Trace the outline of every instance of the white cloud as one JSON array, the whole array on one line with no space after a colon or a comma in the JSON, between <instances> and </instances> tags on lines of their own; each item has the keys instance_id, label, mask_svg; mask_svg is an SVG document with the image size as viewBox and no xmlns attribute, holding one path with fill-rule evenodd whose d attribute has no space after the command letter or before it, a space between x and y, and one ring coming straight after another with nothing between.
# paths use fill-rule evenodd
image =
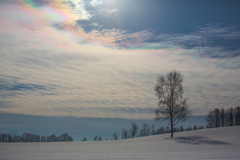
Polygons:
<instances>
[{"instance_id":1,"label":"white cloud","mask_svg":"<svg viewBox=\"0 0 240 160\"><path fill-rule=\"evenodd\" d=\"M101 4L102 4L104 3L100 0L91 0L90 3L91 6L95 7Z\"/></svg>"},{"instance_id":2,"label":"white cloud","mask_svg":"<svg viewBox=\"0 0 240 160\"><path fill-rule=\"evenodd\" d=\"M0 107L0 111L38 115L90 117L113 117L136 118L154 118L154 113L145 112L141 112L157 105L157 98L155 97L153 87L158 74L164 74L173 69L181 70L185 78L184 84L185 90L185 96L189 99L189 103L195 114L204 114L214 107L224 107L235 106L239 101L239 67L231 67L238 63L239 59L225 61L218 59L200 58L196 56L191 56L183 53L191 53L200 52L199 48L189 49L185 49L178 46L165 49L151 50L140 50L142 49L130 50L124 49L120 50L108 48L94 44L78 44L78 39L69 31L65 32L57 30L45 23L33 31L31 27L18 24L20 17L12 17L10 16L8 20L1 17L0 21L5 25L0 28L0 63L2 83L7 82L14 82L7 85L22 84L25 86L42 86L47 89L15 89L13 93L5 89L0 97L1 104L8 105L12 107ZM36 16L34 22L42 22L42 16ZM148 33L142 32L142 40ZM136 113L125 113L128 111L136 111ZM189 36L185 36L184 39L189 40ZM39 11L36 15L42 15ZM230 62L234 62L234 64L226 64ZM210 48L201 48L208 50ZM219 52L223 50L220 47ZM10 95L6 97L3 94Z\"/></svg>"},{"instance_id":3,"label":"white cloud","mask_svg":"<svg viewBox=\"0 0 240 160\"><path fill-rule=\"evenodd\" d=\"M80 2L75 3L77 2L73 3L75 4L75 9L74 7L73 12L78 16L82 18L80 19L87 19L91 18L91 15L87 12L88 11L84 9L84 5L83 2L79 1Z\"/></svg>"}]
</instances>

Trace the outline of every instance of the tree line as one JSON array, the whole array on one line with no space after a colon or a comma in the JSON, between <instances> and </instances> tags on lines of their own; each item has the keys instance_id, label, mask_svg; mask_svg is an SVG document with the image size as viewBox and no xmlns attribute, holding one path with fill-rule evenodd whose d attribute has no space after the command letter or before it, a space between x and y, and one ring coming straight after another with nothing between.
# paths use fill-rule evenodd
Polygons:
<instances>
[{"instance_id":1,"label":"tree line","mask_svg":"<svg viewBox=\"0 0 240 160\"><path fill-rule=\"evenodd\" d=\"M154 124L150 125L146 124L147 123L142 124L141 128L140 129L136 123L131 123L131 128L128 130L124 128L123 128L121 133L119 137L117 132L114 132L112 136L113 136L113 140L118 140L119 138L123 139L126 139L138 137L143 137L153 135L163 134L167 133L171 133L171 128L167 126L168 127L161 127L157 129L156 130ZM183 128L183 126L177 127L173 127L173 132L192 131L190 130L204 129L204 126L197 126L195 125L192 127Z\"/></svg>"},{"instance_id":2,"label":"tree line","mask_svg":"<svg viewBox=\"0 0 240 160\"><path fill-rule=\"evenodd\" d=\"M120 135L118 132L114 132L112 135L112 139L111 137L110 140L116 140L134 138L139 137L143 137L147 136L163 134L167 133L171 133L171 128L168 126L164 127L160 127L156 129L154 124L150 125L146 123L142 124L140 128L135 122L131 123L131 127L132 128L128 129L123 128L120 133ZM195 130L203 129L206 127L202 126L200 126L195 125L188 127L184 128L183 126L177 127L173 127L173 132L179 132ZM93 141L103 141L103 138L100 136L94 136L93 139ZM87 141L89 140L85 137L82 138L81 141ZM104 139L107 140L109 139Z\"/></svg>"},{"instance_id":3,"label":"tree line","mask_svg":"<svg viewBox=\"0 0 240 160\"><path fill-rule=\"evenodd\" d=\"M222 127L229 126L240 125L240 107L238 106L234 108L231 108L225 110L224 108L218 109L220 108L216 108L213 110L209 111L205 119L206 121L206 127L209 128Z\"/></svg>"},{"instance_id":4,"label":"tree line","mask_svg":"<svg viewBox=\"0 0 240 160\"><path fill-rule=\"evenodd\" d=\"M21 135L12 135L9 133L0 133L0 142L69 142L73 141L73 139L68 133L64 133L58 136L57 136L54 134L53 134L49 136L44 136L36 134L30 133L24 133Z\"/></svg>"}]
</instances>

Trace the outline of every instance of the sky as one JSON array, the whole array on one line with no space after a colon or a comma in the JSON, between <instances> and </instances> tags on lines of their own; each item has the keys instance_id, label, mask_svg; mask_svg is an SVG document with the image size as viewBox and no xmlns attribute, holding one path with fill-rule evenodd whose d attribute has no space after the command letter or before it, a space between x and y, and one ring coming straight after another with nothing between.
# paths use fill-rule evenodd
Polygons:
<instances>
[{"instance_id":1,"label":"sky","mask_svg":"<svg viewBox=\"0 0 240 160\"><path fill-rule=\"evenodd\" d=\"M0 133L9 133L12 135L20 135L23 133L31 133L48 136L53 134L58 135L62 134L67 132L75 141L81 141L85 136L88 141L93 141L95 136L101 136L105 140L113 140L113 134L117 132L118 139L122 139L122 129L131 130L131 123L136 123L138 128L137 136L144 123L145 123L151 127L154 125L154 129L156 130L161 127L165 128L169 125L167 121L157 122L153 119L137 119L115 118L86 118L59 116L37 116L6 113L0 112ZM205 126L205 116L193 116L183 123L179 123L176 127L180 127L181 126L185 129L189 127L199 126Z\"/></svg>"},{"instance_id":2,"label":"sky","mask_svg":"<svg viewBox=\"0 0 240 160\"><path fill-rule=\"evenodd\" d=\"M240 106L240 18L240 2L236 0L193 0L66 0L0 0L0 113L36 116L90 118L109 118L154 119L154 110L157 106L158 100L155 95L154 88L157 77L175 69L181 72L184 77L184 95L194 115L204 115L214 108L226 108Z\"/></svg>"}]
</instances>

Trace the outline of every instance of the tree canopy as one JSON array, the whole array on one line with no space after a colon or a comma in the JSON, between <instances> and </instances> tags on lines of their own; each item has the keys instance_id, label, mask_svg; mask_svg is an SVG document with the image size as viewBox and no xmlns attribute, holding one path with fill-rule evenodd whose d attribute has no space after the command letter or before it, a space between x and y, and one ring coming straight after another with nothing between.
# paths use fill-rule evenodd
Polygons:
<instances>
[{"instance_id":1,"label":"tree canopy","mask_svg":"<svg viewBox=\"0 0 240 160\"><path fill-rule=\"evenodd\" d=\"M156 120L160 120L161 119L165 120L169 120L171 125L171 137L173 137L173 129L176 124L181 121L185 121L187 117L191 114L191 112L188 107L187 100L183 98L183 85L182 87L183 79L183 75L179 72L178 72L174 70L164 75L162 75L158 77L154 89L159 100L158 103L158 108L155 110Z\"/></svg>"}]
</instances>

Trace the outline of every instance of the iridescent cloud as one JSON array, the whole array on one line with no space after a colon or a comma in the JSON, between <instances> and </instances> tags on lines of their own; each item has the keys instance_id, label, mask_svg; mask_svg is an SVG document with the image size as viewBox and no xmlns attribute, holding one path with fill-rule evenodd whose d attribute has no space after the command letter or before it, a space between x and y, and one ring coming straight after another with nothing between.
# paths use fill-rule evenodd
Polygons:
<instances>
[{"instance_id":1,"label":"iridescent cloud","mask_svg":"<svg viewBox=\"0 0 240 160\"><path fill-rule=\"evenodd\" d=\"M154 94L153 88L157 74L163 74L173 69L180 70L184 76L184 87L185 95L195 114L205 114L210 109L216 107L234 107L239 104L239 48L226 42L222 46L222 41L239 42L239 26L230 24L223 26L219 23L206 23L192 27L188 32L184 30L185 23L180 23L178 27L174 28L174 16L187 15L182 13L171 15L168 7L179 10L175 5L163 4L160 6L154 5L142 0L137 5L125 0L119 1L115 0L110 2L93 0L88 2L83 0L60 1L20 0L18 1L0 2L0 66L1 70L0 75L0 111L21 114L59 116L93 117L144 118L153 119L155 114L149 109L157 107L157 99ZM164 21L163 15L166 10L166 16L169 21ZM127 3L127 9L123 10ZM157 10L158 6L162 10ZM159 2L154 1L157 5Z\"/></svg>"}]
</instances>

